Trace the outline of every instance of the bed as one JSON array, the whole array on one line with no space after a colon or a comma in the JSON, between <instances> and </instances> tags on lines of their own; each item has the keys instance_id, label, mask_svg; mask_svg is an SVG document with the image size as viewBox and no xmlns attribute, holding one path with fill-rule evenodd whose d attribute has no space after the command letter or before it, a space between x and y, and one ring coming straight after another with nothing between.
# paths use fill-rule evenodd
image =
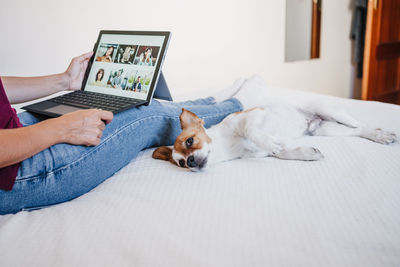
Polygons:
<instances>
[{"instance_id":1,"label":"bed","mask_svg":"<svg viewBox=\"0 0 400 267\"><path fill-rule=\"evenodd\" d=\"M102 184L87 194L69 202L32 212L21 212L15 215L0 216L0 266L252 266L400 266L400 143L385 146L355 137L305 137L297 142L319 148L325 156L323 160L316 162L286 161L273 158L237 160L220 164L202 173L191 173L166 162L154 160L151 156L153 149L144 150L128 165ZM400 136L400 106L373 102L365 102L285 89L271 88L271 94L295 101L324 101L346 109L355 117L370 124L394 131Z\"/></svg>"}]
</instances>

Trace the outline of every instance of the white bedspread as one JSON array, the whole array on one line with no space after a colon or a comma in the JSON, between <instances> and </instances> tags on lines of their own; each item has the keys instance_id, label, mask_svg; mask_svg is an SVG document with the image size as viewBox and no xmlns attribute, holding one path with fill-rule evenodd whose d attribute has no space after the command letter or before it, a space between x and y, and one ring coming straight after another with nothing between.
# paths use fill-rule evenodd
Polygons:
<instances>
[{"instance_id":1,"label":"white bedspread","mask_svg":"<svg viewBox=\"0 0 400 267\"><path fill-rule=\"evenodd\" d=\"M203 173L190 173L167 162L152 160L152 149L144 151L126 167L91 192L70 202L33 212L21 212L15 215L0 216L0 266L236 266L400 266L400 144L384 146L357 137L308 137L298 141L319 148L326 157L320 162L285 161L272 158L239 160L223 163ZM335 98L287 90L279 90L274 93L294 100L309 99L323 99L347 110L362 121L394 131L400 136L400 106Z\"/></svg>"}]
</instances>

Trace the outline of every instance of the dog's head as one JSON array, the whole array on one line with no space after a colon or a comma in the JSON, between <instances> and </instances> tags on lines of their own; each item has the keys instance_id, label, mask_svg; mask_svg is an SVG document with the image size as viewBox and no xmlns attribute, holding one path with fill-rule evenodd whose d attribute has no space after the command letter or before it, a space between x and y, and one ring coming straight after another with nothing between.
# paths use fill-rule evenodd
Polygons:
<instances>
[{"instance_id":1,"label":"dog's head","mask_svg":"<svg viewBox=\"0 0 400 267\"><path fill-rule=\"evenodd\" d=\"M165 146L157 148L153 153L153 158L158 159L165 160L184 168L188 168L192 171L199 171L203 169L207 166L208 156L210 152L210 147L211 139L206 133L204 126L204 121L195 114L183 108L180 117L180 121L182 132L176 139L173 148L167 147Z\"/></svg>"}]
</instances>

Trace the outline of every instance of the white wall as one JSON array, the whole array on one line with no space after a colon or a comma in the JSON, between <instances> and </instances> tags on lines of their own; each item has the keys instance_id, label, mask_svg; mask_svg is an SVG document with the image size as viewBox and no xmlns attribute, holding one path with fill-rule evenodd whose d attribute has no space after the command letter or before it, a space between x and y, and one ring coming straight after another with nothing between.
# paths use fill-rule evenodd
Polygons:
<instances>
[{"instance_id":1,"label":"white wall","mask_svg":"<svg viewBox=\"0 0 400 267\"><path fill-rule=\"evenodd\" d=\"M317 60L288 63L284 63L285 15L285 0L204 0L200 1L156 0L137 1L133 0L32 0L0 0L0 75L40 75L64 71L72 57L92 49L98 33L99 29L144 30L171 30L173 34L164 69L165 75L174 95L188 94L188 92L210 94L213 88L224 86L238 77L260 73L272 86L282 86L346 97L350 95L351 87L350 42L348 37L351 19L349 0L324 0L322 8L321 58Z\"/></svg>"}]
</instances>

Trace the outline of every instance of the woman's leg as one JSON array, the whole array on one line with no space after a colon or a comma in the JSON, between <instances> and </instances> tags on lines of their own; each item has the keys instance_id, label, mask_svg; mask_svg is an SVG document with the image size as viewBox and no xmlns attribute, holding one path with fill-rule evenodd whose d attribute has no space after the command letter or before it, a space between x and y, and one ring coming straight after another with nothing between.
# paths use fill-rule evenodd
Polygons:
<instances>
[{"instance_id":1,"label":"woman's leg","mask_svg":"<svg viewBox=\"0 0 400 267\"><path fill-rule=\"evenodd\" d=\"M48 118L48 116L32 113L25 111L23 112L17 114L17 115L19 119L23 126L27 126L35 124L39 122ZM178 103L170 102L166 102L167 104L172 105L184 106L187 107L197 105L209 105L217 103L213 97L208 97L206 98L202 98L194 100L190 100Z\"/></svg>"},{"instance_id":2,"label":"woman's leg","mask_svg":"<svg viewBox=\"0 0 400 267\"><path fill-rule=\"evenodd\" d=\"M215 104L212 98L195 101L176 103L154 101L150 106L144 106L128 110L116 115L113 120L104 130L102 140L98 146L92 147L77 146L66 144L58 144L49 148L22 162L14 187L11 191L0 191L0 214L14 213L26 209L41 207L67 201L77 197L91 190L126 165L142 150L149 147L164 145L171 145L180 131L179 116L183 107L195 113L205 121L205 126L209 127L219 122L231 113L242 110L241 103L235 99L231 99Z\"/></svg>"},{"instance_id":3,"label":"woman's leg","mask_svg":"<svg viewBox=\"0 0 400 267\"><path fill-rule=\"evenodd\" d=\"M26 111L17 114L18 117L23 126L27 126L35 124L47 118L46 116L32 113Z\"/></svg>"}]
</instances>

